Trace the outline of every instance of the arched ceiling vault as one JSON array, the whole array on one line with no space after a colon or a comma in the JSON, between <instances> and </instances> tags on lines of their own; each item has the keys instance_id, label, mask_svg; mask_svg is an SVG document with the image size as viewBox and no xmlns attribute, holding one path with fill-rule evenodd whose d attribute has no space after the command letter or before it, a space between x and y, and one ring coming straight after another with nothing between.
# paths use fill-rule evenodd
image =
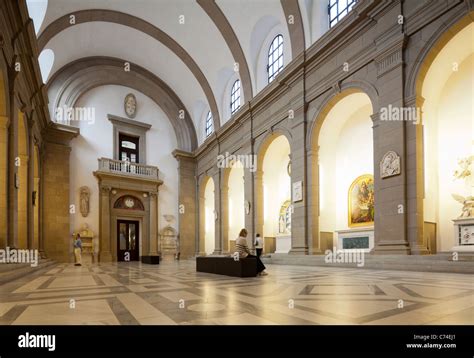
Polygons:
<instances>
[{"instance_id":1,"label":"arched ceiling vault","mask_svg":"<svg viewBox=\"0 0 474 358\"><path fill-rule=\"evenodd\" d=\"M265 2L242 0L160 0L131 2L127 0L48 0L46 14L38 29L38 49L53 49L54 62L51 72L52 79L48 83L50 89L57 85L59 77L64 82L66 73L78 80L72 69L102 58L104 62L94 67L95 75L101 80L91 79L93 83L106 83L105 75L99 74L100 68L109 74L117 72L115 79L110 79L109 83L121 78L129 83L134 82L125 74L119 74L117 61L132 62L146 80L148 92L153 81L155 87L167 88L168 100L186 109L187 117L186 130L181 142L183 147L196 148L196 131L208 110L212 112L215 130L219 129L226 110L225 92L232 78L235 63L239 63L239 76L241 80L244 101L250 101L256 93L256 70L261 68L256 54L259 48L264 52L263 39L267 34L269 24L279 23L283 34L291 46L291 51L288 61L300 54L305 49L304 27L300 4L298 0L265 0ZM177 132L183 128L173 123ZM157 97L144 93L158 101ZM254 38L256 31L260 36Z\"/></svg>"},{"instance_id":2,"label":"arched ceiling vault","mask_svg":"<svg viewBox=\"0 0 474 358\"><path fill-rule=\"evenodd\" d=\"M129 72L123 71L123 59L104 57L90 57L77 60L68 64L56 72L47 85L51 108L65 107L73 107L81 95L94 88L104 85L122 85L136 90L151 98L166 114L175 131L179 149L187 151L192 151L197 148L197 138L195 128L188 112L179 98L163 81L145 69L132 63ZM179 117L180 111L184 109L184 119Z\"/></svg>"},{"instance_id":3,"label":"arched ceiling vault","mask_svg":"<svg viewBox=\"0 0 474 358\"><path fill-rule=\"evenodd\" d=\"M149 35L167 47L183 61L193 74L201 86L205 94L214 118L214 124L215 128L219 128L220 124L218 107L209 83L200 68L189 54L172 38L158 28L143 20L134 16L111 10L83 10L74 13L76 25L81 23L101 21L115 23L128 26ZM70 15L64 15L48 25L38 38L38 45L40 52L44 49L47 43L56 35L62 31L71 27L70 20Z\"/></svg>"},{"instance_id":4,"label":"arched ceiling vault","mask_svg":"<svg viewBox=\"0 0 474 358\"><path fill-rule=\"evenodd\" d=\"M244 95L244 99L250 99L253 97L252 90L252 86L249 67L244 53L237 37L226 17L214 0L196 0L198 3L213 21L225 40L234 58L235 62L239 64L239 71Z\"/></svg>"}]
</instances>

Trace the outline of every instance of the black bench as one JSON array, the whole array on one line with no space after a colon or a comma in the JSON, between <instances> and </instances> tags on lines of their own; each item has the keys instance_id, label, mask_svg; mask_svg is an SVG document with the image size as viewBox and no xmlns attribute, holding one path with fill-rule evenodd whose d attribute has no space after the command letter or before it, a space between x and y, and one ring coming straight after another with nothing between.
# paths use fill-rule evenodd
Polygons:
<instances>
[{"instance_id":1,"label":"black bench","mask_svg":"<svg viewBox=\"0 0 474 358\"><path fill-rule=\"evenodd\" d=\"M198 272L202 272L239 277L253 277L257 276L257 265L256 258L243 258L236 260L232 257L221 257L205 256L205 257L196 257L196 269Z\"/></svg>"}]
</instances>

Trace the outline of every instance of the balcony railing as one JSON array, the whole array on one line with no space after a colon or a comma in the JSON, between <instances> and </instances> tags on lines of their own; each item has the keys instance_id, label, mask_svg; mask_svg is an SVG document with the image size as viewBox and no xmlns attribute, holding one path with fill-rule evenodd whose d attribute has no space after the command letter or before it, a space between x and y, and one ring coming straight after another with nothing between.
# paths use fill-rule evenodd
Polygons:
<instances>
[{"instance_id":1,"label":"balcony railing","mask_svg":"<svg viewBox=\"0 0 474 358\"><path fill-rule=\"evenodd\" d=\"M125 161L121 161L107 158L98 158L99 166L99 171L102 172L111 173L119 175L125 175L129 176L146 178L151 179L158 180L158 168L154 166L147 165Z\"/></svg>"}]
</instances>

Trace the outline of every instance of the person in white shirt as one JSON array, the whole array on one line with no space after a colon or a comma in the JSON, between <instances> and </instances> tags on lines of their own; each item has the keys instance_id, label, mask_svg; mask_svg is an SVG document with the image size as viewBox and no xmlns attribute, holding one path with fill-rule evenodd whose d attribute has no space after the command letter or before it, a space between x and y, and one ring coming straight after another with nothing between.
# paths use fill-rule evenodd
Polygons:
<instances>
[{"instance_id":1,"label":"person in white shirt","mask_svg":"<svg viewBox=\"0 0 474 358\"><path fill-rule=\"evenodd\" d=\"M266 267L265 266L261 261L259 257L252 255L248 246L246 238L247 236L247 231L246 229L242 229L239 234L239 238L237 239L236 240L236 250L239 254L239 258L255 257L257 262L257 274L260 276L268 275L265 271Z\"/></svg>"},{"instance_id":2,"label":"person in white shirt","mask_svg":"<svg viewBox=\"0 0 474 358\"><path fill-rule=\"evenodd\" d=\"M255 246L257 257L261 258L259 257L261 256L263 249L263 238L259 236L261 235L257 233L256 235Z\"/></svg>"}]
</instances>

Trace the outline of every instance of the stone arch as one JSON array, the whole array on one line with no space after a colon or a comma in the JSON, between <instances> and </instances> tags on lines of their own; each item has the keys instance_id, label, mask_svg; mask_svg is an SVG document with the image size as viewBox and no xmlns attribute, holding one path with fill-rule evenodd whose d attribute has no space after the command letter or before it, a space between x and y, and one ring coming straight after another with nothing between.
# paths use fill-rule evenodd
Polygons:
<instances>
[{"instance_id":1,"label":"stone arch","mask_svg":"<svg viewBox=\"0 0 474 358\"><path fill-rule=\"evenodd\" d=\"M220 116L215 98L211 88L204 74L192 57L176 41L163 31L144 20L135 16L117 11L101 9L89 9L74 12L76 24L98 21L114 23L130 27L147 34L167 47L179 58L183 61L193 74L202 88L212 112L214 120L214 127L216 130L220 128ZM42 32L38 39L38 47L40 53L52 38L62 31L70 27L70 14L66 14L48 25Z\"/></svg>"},{"instance_id":2,"label":"stone arch","mask_svg":"<svg viewBox=\"0 0 474 358\"><path fill-rule=\"evenodd\" d=\"M82 94L96 87L109 84L113 84L125 86L135 89L152 99L166 114L175 131L179 149L187 151L192 151L197 148L197 134L192 120L186 108L179 98L169 86L153 74L137 65L131 63L130 72L123 71L123 60L107 57L87 57L70 63L57 71L47 84L48 92L51 99L51 110L64 106L73 107ZM181 111L183 111L184 119L180 119Z\"/></svg>"},{"instance_id":3,"label":"stone arch","mask_svg":"<svg viewBox=\"0 0 474 358\"><path fill-rule=\"evenodd\" d=\"M377 113L379 110L378 92L375 86L368 82L359 80L355 80L342 84L338 90L333 89L323 98L313 119L310 124L307 136L307 141L310 145L309 148L314 148L315 143L313 139L318 137L318 135L324 120L332 108L342 99L354 93L363 93L367 95L371 101L373 113Z\"/></svg>"},{"instance_id":4,"label":"stone arch","mask_svg":"<svg viewBox=\"0 0 474 358\"><path fill-rule=\"evenodd\" d=\"M243 221L239 229L245 226L245 220L244 205L245 199L244 168L244 164L238 160L232 167L225 167L222 172L222 186L220 187L221 199L221 206L222 216L221 220L222 232L223 252L227 252L231 249L233 249L230 244L230 240L234 240L237 236L236 225L231 225L234 221ZM232 175L238 175L240 172L242 175L242 188L232 187L230 182L231 178L235 181L236 178ZM238 199L236 194L240 189L242 192L242 197ZM235 215L241 210L242 217ZM242 199L241 203L234 203L235 198L237 202ZM231 204L236 205L234 212L234 207L231 208ZM235 155L239 155L239 153L235 153ZM233 183L237 185L241 183Z\"/></svg>"},{"instance_id":5,"label":"stone arch","mask_svg":"<svg viewBox=\"0 0 474 358\"><path fill-rule=\"evenodd\" d=\"M292 135L290 131L286 128L282 126L278 126L271 131L268 131L257 145L255 152L257 155L257 171L261 170L266 151L275 138L283 135L287 139L290 146L290 154L292 150Z\"/></svg>"},{"instance_id":6,"label":"stone arch","mask_svg":"<svg viewBox=\"0 0 474 358\"><path fill-rule=\"evenodd\" d=\"M421 91L424 80L431 65L437 56L448 42L453 38L462 30L473 22L474 22L474 11L472 11L460 19L456 18L449 22L443 22L441 28L434 32L434 33L428 40L419 53L414 62L414 65L408 74L405 89L406 97L409 98L413 96L416 96L418 100L422 102Z\"/></svg>"},{"instance_id":7,"label":"stone arch","mask_svg":"<svg viewBox=\"0 0 474 358\"><path fill-rule=\"evenodd\" d=\"M336 107L340 101L351 95L358 94L363 94L367 96L372 108L372 114L378 111L378 93L375 87L364 81L352 81L340 86L340 91L331 91L322 100L311 124L307 136L308 148L307 152L308 160L308 182L307 189L310 193L308 203L309 242L310 250L315 254L320 254L324 253L325 249L332 249L332 238L321 237L319 220L320 212L320 175L319 162L320 150L319 138L323 125L332 109ZM325 242L330 240L331 243Z\"/></svg>"},{"instance_id":8,"label":"stone arch","mask_svg":"<svg viewBox=\"0 0 474 358\"><path fill-rule=\"evenodd\" d=\"M199 183L199 238L198 242L197 253L201 255L206 255L206 221L210 219L206 216L211 214L209 213L206 214L206 201L205 194L207 186L211 183L214 187L214 191L216 190L216 186L213 178L207 174L200 177ZM212 202L212 206L215 212L215 204L216 203ZM215 223L214 218L210 218L214 221L214 232L215 230ZM213 242L215 238L214 236ZM209 242L211 240L207 240Z\"/></svg>"},{"instance_id":9,"label":"stone arch","mask_svg":"<svg viewBox=\"0 0 474 358\"><path fill-rule=\"evenodd\" d=\"M269 148L276 139L282 137L288 142L290 155L291 159L292 147L292 139L291 132L282 126L279 126L264 136L256 148L257 158L257 163L256 172L254 173L255 187L255 203L254 201L255 209L255 233L259 233L264 237L265 223L265 202L266 200L264 194L264 160Z\"/></svg>"},{"instance_id":10,"label":"stone arch","mask_svg":"<svg viewBox=\"0 0 474 358\"><path fill-rule=\"evenodd\" d=\"M461 18L455 18L436 29L419 53L409 74L405 89L410 95L409 100L421 117L414 133L415 139L409 155L414 159L417 174L416 190L420 193L413 205L416 213L416 224L419 240L431 254L448 250L463 251L462 247L455 244L456 240L452 228L453 224L452 219L457 218L462 207L452 198L451 194L471 194L463 191L462 180L453 180L453 174L459 167L454 163L472 154L471 141L472 112L471 107L472 86L470 79L474 54L472 44L472 34L474 30L474 11ZM458 67L455 71L452 66L456 63Z\"/></svg>"}]
</instances>

